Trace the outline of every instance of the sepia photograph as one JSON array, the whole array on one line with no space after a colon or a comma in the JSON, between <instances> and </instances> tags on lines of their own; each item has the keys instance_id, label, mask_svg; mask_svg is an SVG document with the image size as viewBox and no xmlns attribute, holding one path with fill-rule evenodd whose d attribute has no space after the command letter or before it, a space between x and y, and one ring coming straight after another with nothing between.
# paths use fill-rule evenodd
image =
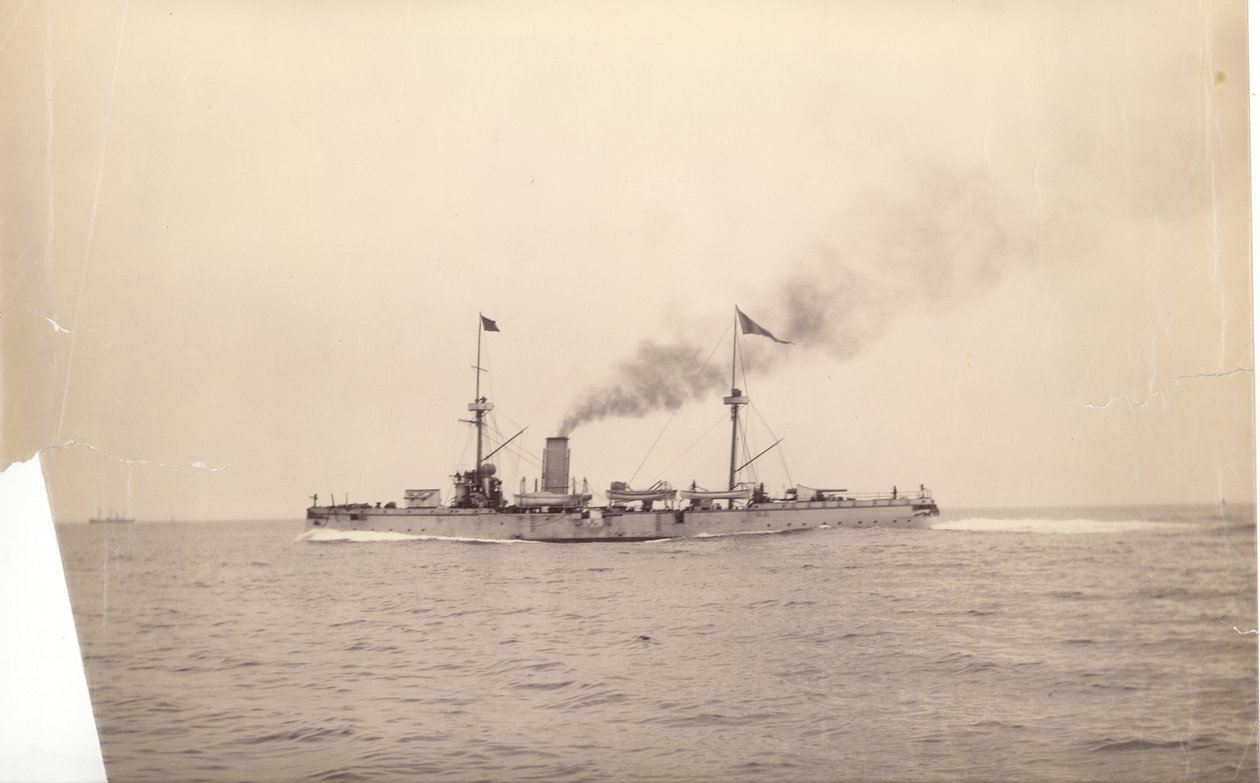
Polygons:
<instances>
[{"instance_id":1,"label":"sepia photograph","mask_svg":"<svg viewBox=\"0 0 1260 783\"><path fill-rule=\"evenodd\" d=\"M0 560L0 781L259 781L1240 781L1260 779L1254 341L1247 3L1243 0L630 2L0 0L0 516L7 544Z\"/></svg>"}]
</instances>

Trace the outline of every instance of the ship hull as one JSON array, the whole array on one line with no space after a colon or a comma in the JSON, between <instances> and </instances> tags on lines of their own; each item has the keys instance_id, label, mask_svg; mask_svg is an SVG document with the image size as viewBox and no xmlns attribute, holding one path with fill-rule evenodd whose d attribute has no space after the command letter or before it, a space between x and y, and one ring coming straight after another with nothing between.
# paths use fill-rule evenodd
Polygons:
<instances>
[{"instance_id":1,"label":"ship hull","mask_svg":"<svg viewBox=\"0 0 1260 783\"><path fill-rule=\"evenodd\" d=\"M603 508L558 512L439 508L385 508L321 506L307 508L306 529L399 533L427 537L481 540L519 540L558 543L577 543L641 541L706 536L782 532L824 528L929 528L936 511L935 504L908 498L867 501L816 501L764 503L737 509L702 509L637 511Z\"/></svg>"}]
</instances>

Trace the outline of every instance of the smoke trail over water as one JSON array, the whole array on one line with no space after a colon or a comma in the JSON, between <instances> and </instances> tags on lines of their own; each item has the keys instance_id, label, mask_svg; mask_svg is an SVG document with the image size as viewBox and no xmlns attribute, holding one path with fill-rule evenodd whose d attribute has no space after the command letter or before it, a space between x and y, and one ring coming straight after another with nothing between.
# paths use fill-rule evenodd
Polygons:
<instances>
[{"instance_id":1,"label":"smoke trail over water","mask_svg":"<svg viewBox=\"0 0 1260 783\"><path fill-rule=\"evenodd\" d=\"M579 424L612 416L637 417L656 411L674 409L684 401L693 389L706 389L722 386L723 372L713 364L705 364L704 348L681 340L667 344L644 340L633 356L619 363L612 381L585 394L566 417L560 428L561 435L567 435Z\"/></svg>"},{"instance_id":2,"label":"smoke trail over water","mask_svg":"<svg viewBox=\"0 0 1260 783\"><path fill-rule=\"evenodd\" d=\"M872 197L853 212L851 227L818 244L811 255L793 266L776 291L770 311L779 329L799 344L826 352L839 359L850 359L879 337L900 311L929 304L945 304L988 289L999 281L1007 266L1030 252L1033 223L1018 217L1018 208L1001 202L992 186L980 178L939 178L919 182L915 196L895 201L885 196Z\"/></svg>"},{"instance_id":3,"label":"smoke trail over water","mask_svg":"<svg viewBox=\"0 0 1260 783\"><path fill-rule=\"evenodd\" d=\"M774 345L760 337L742 341L741 352L756 359L752 364L762 372L803 350L824 352L840 360L850 359L880 337L901 311L930 304L944 306L995 286L1009 264L1034 252L1033 239L1040 232L1030 211L1001 198L996 187L982 176L940 176L919 178L910 194L896 199L870 194L844 212L842 222L760 293L746 297L745 311L763 326L797 346ZM671 343L643 342L633 356L618 365L611 380L578 398L560 428L565 435L582 424L613 416L634 417L674 409L691 394L704 395L723 389L727 377L720 367L708 366L700 376L695 375L705 358L705 348L683 336Z\"/></svg>"}]
</instances>

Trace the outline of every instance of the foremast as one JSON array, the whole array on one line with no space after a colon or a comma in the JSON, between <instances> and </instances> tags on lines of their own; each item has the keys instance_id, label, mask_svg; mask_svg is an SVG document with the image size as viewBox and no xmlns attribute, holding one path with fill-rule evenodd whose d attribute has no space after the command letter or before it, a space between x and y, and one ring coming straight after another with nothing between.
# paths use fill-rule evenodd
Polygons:
<instances>
[{"instance_id":1,"label":"foremast","mask_svg":"<svg viewBox=\"0 0 1260 783\"><path fill-rule=\"evenodd\" d=\"M491 327L491 331L498 331L497 326L494 322L479 314L478 324L477 357L475 367L475 388L474 401L468 404L468 410L474 413L474 424L476 432L476 458L475 469L479 474L483 460L483 446L484 418L486 413L494 409L493 403L487 401L480 393L480 386L481 374L484 370L481 366L481 358L482 338L488 322Z\"/></svg>"},{"instance_id":2,"label":"foremast","mask_svg":"<svg viewBox=\"0 0 1260 783\"><path fill-rule=\"evenodd\" d=\"M470 422L475 427L476 452L474 469L454 476L455 497L452 505L459 508L496 508L504 505L501 489L501 481L495 477L495 467L485 461L484 442L485 416L495 408L480 392L481 375L484 370L481 365L482 339L485 332L499 332L496 322L479 313L478 326L474 400L467 405L467 409L474 415Z\"/></svg>"}]
</instances>

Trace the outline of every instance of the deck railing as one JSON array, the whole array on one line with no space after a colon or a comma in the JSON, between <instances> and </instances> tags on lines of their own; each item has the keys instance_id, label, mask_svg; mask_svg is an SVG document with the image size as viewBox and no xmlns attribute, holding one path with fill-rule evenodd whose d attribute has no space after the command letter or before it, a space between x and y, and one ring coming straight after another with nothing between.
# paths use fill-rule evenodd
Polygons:
<instances>
[{"instance_id":1,"label":"deck railing","mask_svg":"<svg viewBox=\"0 0 1260 783\"><path fill-rule=\"evenodd\" d=\"M890 503L894 501L900 501L908 503L923 502L933 502L932 490L922 487L906 491L896 490L890 490L882 492L851 492L844 490L815 490L816 494L811 495L807 492L800 492L796 499L800 501L811 501L815 500L830 501L852 501L871 502L886 501Z\"/></svg>"}]
</instances>

